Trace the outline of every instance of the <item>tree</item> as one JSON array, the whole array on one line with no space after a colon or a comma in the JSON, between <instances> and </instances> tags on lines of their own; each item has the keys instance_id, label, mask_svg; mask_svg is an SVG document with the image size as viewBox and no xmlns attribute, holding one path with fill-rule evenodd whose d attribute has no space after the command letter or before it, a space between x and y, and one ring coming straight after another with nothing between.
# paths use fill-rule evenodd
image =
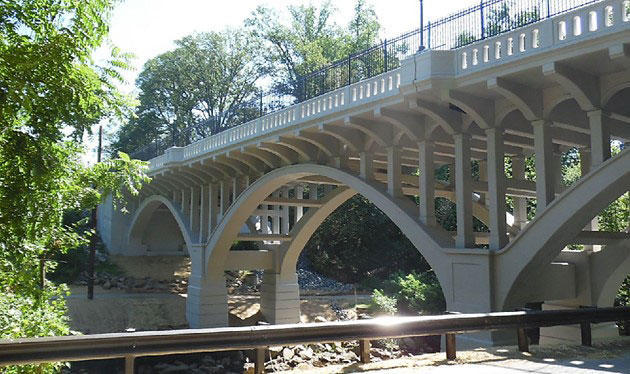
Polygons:
<instances>
[{"instance_id":1,"label":"tree","mask_svg":"<svg viewBox=\"0 0 630 374\"><path fill-rule=\"evenodd\" d=\"M38 280L39 259L48 257L52 252L68 250L86 239L77 235L62 223L63 211L72 208L92 209L104 194L111 193L120 198L124 192L134 194L146 179L143 172L144 164L124 156L90 168L80 164L81 138L93 126L106 117L122 118L129 113L130 100L115 90L115 80L120 78L120 69L126 67L126 56L116 49L112 50L112 59L104 65L97 66L90 60L91 53L102 43L108 28L107 23L114 0L0 0L0 338L62 334L69 332L65 315L64 288L51 285L41 289ZM27 368L11 368L8 372L34 370ZM50 364L37 368L41 372L51 369Z\"/></svg>"},{"instance_id":2,"label":"tree","mask_svg":"<svg viewBox=\"0 0 630 374\"><path fill-rule=\"evenodd\" d=\"M426 271L430 267L413 245L393 222L378 208L361 196L357 195L347 201L334 211L322 224L316 231L305 247L305 253L319 272L345 282L356 283L367 278L380 279L387 277L396 271L409 272L413 270L420 271ZM387 261L382 261L385 256Z\"/></svg>"},{"instance_id":3,"label":"tree","mask_svg":"<svg viewBox=\"0 0 630 374\"><path fill-rule=\"evenodd\" d=\"M215 32L204 33L188 36L176 42L177 47L146 62L136 82L137 86L140 90L139 98L140 104L135 112L136 117L120 128L117 139L111 147L115 150L136 150L154 140L164 139L166 144L186 145L192 141L209 135L220 129L244 122L254 117L259 111L259 90L256 85L257 81L267 73L267 65L260 53L260 43L250 35L241 31L229 29L219 33Z\"/></svg>"},{"instance_id":4,"label":"tree","mask_svg":"<svg viewBox=\"0 0 630 374\"><path fill-rule=\"evenodd\" d=\"M372 46L378 38L380 26L373 9L365 0L358 0L355 4L354 14L347 27L340 27L332 21L331 17L335 10L329 1L323 3L319 8L312 5L288 6L289 22L282 22L282 17L273 9L261 6L257 8L246 22L247 29L257 37L265 41L270 52L267 58L274 68L271 76L274 80L273 90L279 95L285 95L300 99L303 95L304 88L300 78L335 61L346 58L348 55ZM329 76L322 79L331 79Z\"/></svg>"}]
</instances>

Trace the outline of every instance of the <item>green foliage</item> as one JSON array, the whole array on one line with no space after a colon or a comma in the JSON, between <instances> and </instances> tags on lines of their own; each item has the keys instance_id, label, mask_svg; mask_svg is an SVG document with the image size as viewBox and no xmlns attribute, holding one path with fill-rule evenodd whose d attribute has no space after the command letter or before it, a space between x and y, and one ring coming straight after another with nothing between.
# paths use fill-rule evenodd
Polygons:
<instances>
[{"instance_id":1,"label":"green foliage","mask_svg":"<svg viewBox=\"0 0 630 374\"><path fill-rule=\"evenodd\" d=\"M24 296L6 292L0 293L0 338L5 339L38 336L45 336L66 335L70 334L64 299L62 297L68 293L64 286L51 286L36 296ZM61 367L60 363L16 366L4 368L3 373L34 373L54 372Z\"/></svg>"},{"instance_id":2,"label":"green foliage","mask_svg":"<svg viewBox=\"0 0 630 374\"><path fill-rule=\"evenodd\" d=\"M381 290L375 288L372 293L371 299L371 303L369 309L374 313L380 314L395 315L398 311L396 306L398 302L396 298L388 296Z\"/></svg>"},{"instance_id":3,"label":"green foliage","mask_svg":"<svg viewBox=\"0 0 630 374\"><path fill-rule=\"evenodd\" d=\"M464 46L471 43L475 42L477 39L473 34L468 31L464 31L457 36L455 46L456 48Z\"/></svg>"},{"instance_id":4,"label":"green foliage","mask_svg":"<svg viewBox=\"0 0 630 374\"><path fill-rule=\"evenodd\" d=\"M350 54L363 50L374 44L378 37L380 26L372 6L364 0L359 0L355 2L354 14L347 27L341 27L332 22L331 16L336 10L328 0L318 7L311 5L292 5L288 7L289 18L286 22L276 10L260 5L246 22L247 29L254 35L264 41L269 51L268 58L273 68L271 75L274 82L274 91L283 95L289 95L297 98L301 97L302 88L299 82L299 78L332 62L345 58ZM364 64L359 61L360 66L353 66L353 70L360 71ZM339 77L327 77L326 79L339 79Z\"/></svg>"},{"instance_id":5,"label":"green foliage","mask_svg":"<svg viewBox=\"0 0 630 374\"><path fill-rule=\"evenodd\" d=\"M317 271L323 274L345 282L354 283L359 283L368 278L381 279L398 270L409 272L413 270L422 271L428 270L429 266L420 254L399 229L384 213L362 196L356 195L343 204L328 217L316 231L305 247L305 252ZM382 261L385 256L388 261Z\"/></svg>"},{"instance_id":6,"label":"green foliage","mask_svg":"<svg viewBox=\"0 0 630 374\"><path fill-rule=\"evenodd\" d=\"M211 118L219 128L247 121L259 113L258 100L250 105L248 100L255 99L259 90L256 86L257 81L268 72L268 63L261 52L261 41L250 34L240 30L226 29L225 31L201 33L188 36L176 42L176 48L147 61L135 84L140 91L139 97L140 103L133 119L122 126L118 132L116 141L111 146L113 150L136 150L156 139L164 139L170 144L177 135L181 145L196 139L210 135L208 127L199 127L195 132L180 134L185 128Z\"/></svg>"},{"instance_id":7,"label":"green foliage","mask_svg":"<svg viewBox=\"0 0 630 374\"><path fill-rule=\"evenodd\" d=\"M374 310L383 311L393 315L397 310L404 314L439 314L445 312L446 304L442 290L437 278L433 272L428 271L423 273L413 272L406 274L400 272L396 273L383 283L382 289L374 290L372 297L372 302Z\"/></svg>"}]
</instances>

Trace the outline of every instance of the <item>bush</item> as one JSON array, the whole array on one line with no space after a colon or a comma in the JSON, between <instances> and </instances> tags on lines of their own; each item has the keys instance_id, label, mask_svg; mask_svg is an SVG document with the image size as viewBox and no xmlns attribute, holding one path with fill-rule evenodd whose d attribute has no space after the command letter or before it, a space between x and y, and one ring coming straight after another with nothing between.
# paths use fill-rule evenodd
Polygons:
<instances>
[{"instance_id":1,"label":"bush","mask_svg":"<svg viewBox=\"0 0 630 374\"><path fill-rule=\"evenodd\" d=\"M391 314L395 314L397 310L403 314L439 314L445 311L446 304L441 287L434 273L432 272L425 272L421 273L413 272L406 275L399 273L395 274L386 281L385 281L381 290L374 290L372 297L372 303L374 310L386 311ZM395 299L395 304L391 301Z\"/></svg>"},{"instance_id":2,"label":"bush","mask_svg":"<svg viewBox=\"0 0 630 374\"><path fill-rule=\"evenodd\" d=\"M39 336L50 336L67 335L71 332L68 327L68 320L64 298L68 290L62 286L48 286L39 297L17 295L12 293L0 293L0 339L8 339ZM5 367L3 373L54 373L61 367L62 363L50 363L44 364Z\"/></svg>"},{"instance_id":3,"label":"bush","mask_svg":"<svg viewBox=\"0 0 630 374\"><path fill-rule=\"evenodd\" d=\"M370 311L377 314L382 314L395 315L398 310L396 306L398 302L396 298L385 295L383 291L376 289L373 290L371 302L370 307Z\"/></svg>"}]
</instances>

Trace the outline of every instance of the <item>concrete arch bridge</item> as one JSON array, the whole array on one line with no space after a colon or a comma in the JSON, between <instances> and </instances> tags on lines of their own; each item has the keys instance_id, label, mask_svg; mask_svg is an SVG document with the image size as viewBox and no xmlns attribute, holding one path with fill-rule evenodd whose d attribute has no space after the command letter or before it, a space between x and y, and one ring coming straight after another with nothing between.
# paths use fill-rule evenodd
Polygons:
<instances>
[{"instance_id":1,"label":"concrete arch bridge","mask_svg":"<svg viewBox=\"0 0 630 374\"><path fill-rule=\"evenodd\" d=\"M630 149L611 156L611 140L623 146L630 138L630 29L628 1L606 0L453 50L429 50L403 61L401 67L268 115L181 148L172 148L149 162L152 181L131 204L131 215L121 215L105 204L99 211L99 229L110 251L138 255L175 249L189 254L193 263L187 302L187 318L192 328L227 325L227 295L223 271L233 269L265 269L260 301L263 314L273 324L299 321L299 291L295 269L298 255L321 222L348 198L360 193L387 214L433 267L443 288L449 310L465 312L507 311L531 302L544 302L547 308L586 305L611 306L616 291L630 270L630 235L626 232L600 232L593 218L630 188ZM447 232L435 223L435 197L448 198L456 204L457 232ZM582 163L582 177L569 187L562 183L561 158L563 152L577 147ZM265 243L260 251L229 251L235 239ZM449 183L435 182L434 170L445 165L451 169ZM525 157L535 158L535 178L525 178ZM489 232L473 232L473 216L487 225ZM527 202L530 198L536 201L535 217L528 221ZM479 178L472 178L471 161L479 162ZM514 199L514 212L506 212L506 196ZM503 163L510 158L513 172L508 177ZM585 245L581 252L567 249L572 243ZM418 206L408 196L419 196ZM497 341L497 336L478 337Z\"/></svg>"}]
</instances>

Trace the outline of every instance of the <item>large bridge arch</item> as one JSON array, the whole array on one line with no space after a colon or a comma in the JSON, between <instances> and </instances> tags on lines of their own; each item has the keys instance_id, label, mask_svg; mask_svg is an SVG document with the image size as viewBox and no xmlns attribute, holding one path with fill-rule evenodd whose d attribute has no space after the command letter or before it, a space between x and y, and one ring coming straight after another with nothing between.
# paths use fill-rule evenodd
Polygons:
<instances>
[{"instance_id":1,"label":"large bridge arch","mask_svg":"<svg viewBox=\"0 0 630 374\"><path fill-rule=\"evenodd\" d=\"M231 245L237 236L240 227L262 201L274 191L286 184L308 176L323 176L337 181L347 186L345 192L339 191L334 203L323 209L318 219L322 221L334 210L334 205L339 205L356 193L361 194L385 213L400 229L414 245L435 271L439 281L445 290L444 283L449 284L449 259L442 249L452 247L453 240L446 231L439 227L429 227L420 223L417 218L417 206L409 199L405 197L397 198L391 197L383 186L376 182L369 182L347 172L328 166L312 164L298 164L277 169L263 176L247 188L237 199L228 210L206 245L206 275L216 282L223 277L223 266ZM304 232L301 237L306 238L313 234ZM287 264L291 261L287 258Z\"/></svg>"},{"instance_id":2,"label":"large bridge arch","mask_svg":"<svg viewBox=\"0 0 630 374\"><path fill-rule=\"evenodd\" d=\"M557 198L541 213L507 246L497 253L495 264L496 268L496 283L495 304L498 309L507 310L517 307L535 297L532 293L538 291L526 286L543 268L554 260L560 252L582 229L594 216L627 191L630 185L630 150L627 149L610 159L578 181L570 188Z\"/></svg>"},{"instance_id":3,"label":"large bridge arch","mask_svg":"<svg viewBox=\"0 0 630 374\"><path fill-rule=\"evenodd\" d=\"M165 206L171 214L176 223L185 243L187 249L189 250L194 242L195 238L193 236L185 218L179 209L174 205L172 201L161 195L151 195L144 200L136 210L130 222L129 228L125 236L125 241L128 251L134 252L139 250L142 245L141 241L153 215L160 206Z\"/></svg>"}]
</instances>

